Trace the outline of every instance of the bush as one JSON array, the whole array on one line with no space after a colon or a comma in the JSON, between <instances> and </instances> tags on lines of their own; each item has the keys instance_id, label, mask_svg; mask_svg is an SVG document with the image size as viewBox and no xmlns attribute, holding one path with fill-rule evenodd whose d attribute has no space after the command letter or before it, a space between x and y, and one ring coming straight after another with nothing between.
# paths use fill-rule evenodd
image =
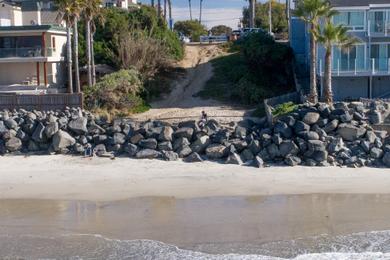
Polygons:
<instances>
[{"instance_id":1,"label":"bush","mask_svg":"<svg viewBox=\"0 0 390 260\"><path fill-rule=\"evenodd\" d=\"M198 42L200 40L200 36L205 35L207 35L208 32L205 26L199 23L199 21L195 20L189 20L185 21L180 21L176 22L174 26L174 30L178 32L183 34L188 37L191 37L192 41Z\"/></svg>"},{"instance_id":2,"label":"bush","mask_svg":"<svg viewBox=\"0 0 390 260\"><path fill-rule=\"evenodd\" d=\"M87 108L91 110L104 109L111 111L115 110L131 112L141 106L144 106L144 102L140 96L143 90L143 88L139 73L133 69L128 70L123 70L104 76L101 81L94 86L90 88L87 87L84 92L85 94L85 103Z\"/></svg>"},{"instance_id":3,"label":"bush","mask_svg":"<svg viewBox=\"0 0 390 260\"><path fill-rule=\"evenodd\" d=\"M276 106L276 108L272 111L272 115L278 117L276 116L280 116L294 112L298 107L299 106L292 102L288 102Z\"/></svg>"}]
</instances>

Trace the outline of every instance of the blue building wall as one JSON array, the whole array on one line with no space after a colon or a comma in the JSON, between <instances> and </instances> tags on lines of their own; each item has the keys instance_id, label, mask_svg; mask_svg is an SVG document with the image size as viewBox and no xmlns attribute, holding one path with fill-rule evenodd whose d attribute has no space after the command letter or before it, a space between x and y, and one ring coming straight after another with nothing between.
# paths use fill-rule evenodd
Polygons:
<instances>
[{"instance_id":1,"label":"blue building wall","mask_svg":"<svg viewBox=\"0 0 390 260\"><path fill-rule=\"evenodd\" d=\"M303 66L306 70L309 66L309 37L307 29L305 22L298 18L293 17L291 20L290 27L291 25L290 32L290 45L294 52L297 64L299 67Z\"/></svg>"}]
</instances>

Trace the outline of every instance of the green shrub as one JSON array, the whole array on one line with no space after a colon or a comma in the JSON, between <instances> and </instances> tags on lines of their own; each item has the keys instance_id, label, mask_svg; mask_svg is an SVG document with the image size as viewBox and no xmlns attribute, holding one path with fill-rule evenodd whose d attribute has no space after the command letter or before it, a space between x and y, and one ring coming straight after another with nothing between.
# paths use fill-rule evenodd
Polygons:
<instances>
[{"instance_id":1,"label":"green shrub","mask_svg":"<svg viewBox=\"0 0 390 260\"><path fill-rule=\"evenodd\" d=\"M109 111L117 110L126 111L131 111L135 110L139 107L145 105L143 100L140 96L143 90L142 82L141 82L139 74L135 69L131 69L129 70L122 70L105 76L94 86L90 88L85 88L85 103L87 108L91 110L101 109L105 109Z\"/></svg>"},{"instance_id":2,"label":"green shrub","mask_svg":"<svg viewBox=\"0 0 390 260\"><path fill-rule=\"evenodd\" d=\"M186 21L180 21L176 22L174 26L174 30L178 32L183 34L188 37L191 37L192 41L197 42L200 40L200 36L205 35L207 35L208 32L205 26L200 23L196 20L188 20Z\"/></svg>"},{"instance_id":3,"label":"green shrub","mask_svg":"<svg viewBox=\"0 0 390 260\"><path fill-rule=\"evenodd\" d=\"M272 112L273 116L280 116L294 112L298 107L298 105L292 102L288 102L276 106L274 110Z\"/></svg>"}]
</instances>

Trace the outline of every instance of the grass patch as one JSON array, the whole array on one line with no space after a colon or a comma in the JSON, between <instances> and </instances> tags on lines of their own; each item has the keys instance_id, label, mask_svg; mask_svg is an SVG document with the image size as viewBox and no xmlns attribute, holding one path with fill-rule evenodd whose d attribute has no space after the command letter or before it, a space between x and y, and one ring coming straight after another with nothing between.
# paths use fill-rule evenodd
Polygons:
<instances>
[{"instance_id":1,"label":"grass patch","mask_svg":"<svg viewBox=\"0 0 390 260\"><path fill-rule=\"evenodd\" d=\"M276 117L288 114L294 112L298 107L298 105L292 102L286 102L288 103L284 103L277 106L276 107L272 113L272 115Z\"/></svg>"}]
</instances>

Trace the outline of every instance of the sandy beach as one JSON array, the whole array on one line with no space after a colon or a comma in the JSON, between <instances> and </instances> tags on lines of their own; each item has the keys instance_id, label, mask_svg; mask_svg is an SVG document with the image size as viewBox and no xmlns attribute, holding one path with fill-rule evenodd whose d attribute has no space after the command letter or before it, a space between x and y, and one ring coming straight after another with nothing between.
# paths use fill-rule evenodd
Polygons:
<instances>
[{"instance_id":1,"label":"sandy beach","mask_svg":"<svg viewBox=\"0 0 390 260\"><path fill-rule=\"evenodd\" d=\"M138 197L153 196L173 196L179 198L188 198L222 196L242 196L292 194L383 194L390 193L390 169L363 168L359 169L346 168L274 167L260 169L248 167L221 164L213 162L207 162L190 164L182 162L167 162L156 160L136 160L125 158L118 158L114 160L99 158L86 158L66 156L5 156L0 158L0 199L53 199L76 200L109 201Z\"/></svg>"}]
</instances>

